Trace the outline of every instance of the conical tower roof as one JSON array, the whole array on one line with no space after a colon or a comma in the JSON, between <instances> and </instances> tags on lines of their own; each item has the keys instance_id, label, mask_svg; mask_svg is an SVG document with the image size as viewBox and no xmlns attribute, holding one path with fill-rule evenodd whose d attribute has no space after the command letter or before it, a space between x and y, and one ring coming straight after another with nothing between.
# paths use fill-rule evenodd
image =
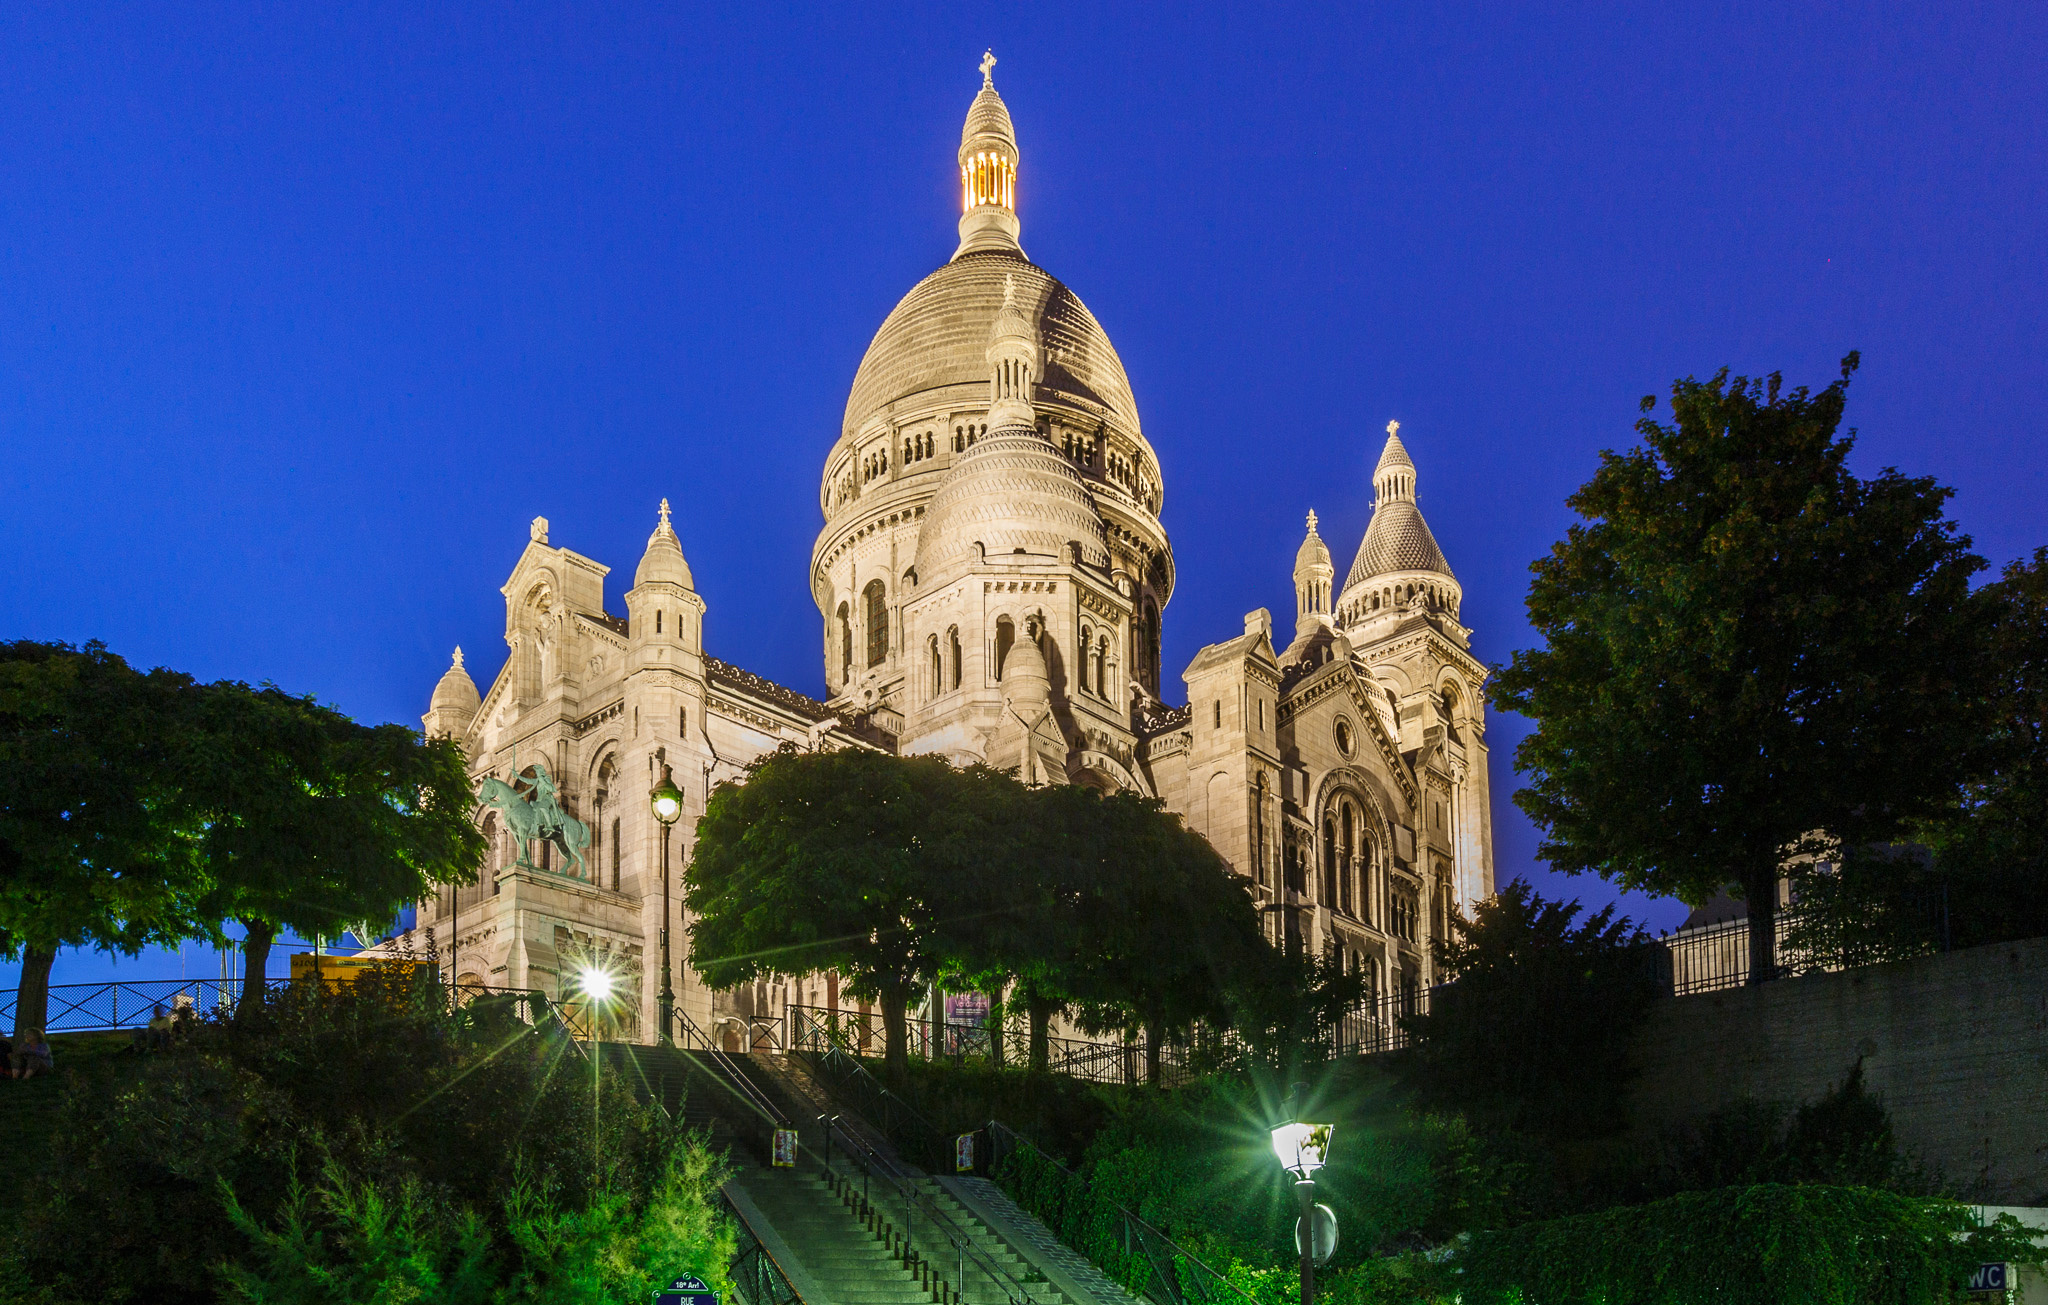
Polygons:
<instances>
[{"instance_id":1,"label":"conical tower roof","mask_svg":"<svg viewBox=\"0 0 2048 1305\"><path fill-rule=\"evenodd\" d=\"M1455 577L1415 502L1415 466L1398 435L1399 422L1389 422L1387 440L1374 472L1375 510L1345 583L1346 589L1377 576L1401 572L1426 572Z\"/></svg>"}]
</instances>

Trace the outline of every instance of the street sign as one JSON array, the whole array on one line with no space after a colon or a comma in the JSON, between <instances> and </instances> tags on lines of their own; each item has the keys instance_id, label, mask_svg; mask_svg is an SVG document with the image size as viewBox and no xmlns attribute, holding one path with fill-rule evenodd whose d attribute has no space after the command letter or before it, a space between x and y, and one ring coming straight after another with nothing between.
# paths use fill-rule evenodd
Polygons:
<instances>
[{"instance_id":1,"label":"street sign","mask_svg":"<svg viewBox=\"0 0 2048 1305\"><path fill-rule=\"evenodd\" d=\"M962 1173L972 1172L975 1168L975 1136L972 1132L956 1136L956 1171Z\"/></svg>"},{"instance_id":2,"label":"street sign","mask_svg":"<svg viewBox=\"0 0 2048 1305\"><path fill-rule=\"evenodd\" d=\"M655 1298L655 1305L720 1305L720 1294L712 1289L698 1277L690 1275L678 1279L667 1289L658 1293Z\"/></svg>"},{"instance_id":3,"label":"street sign","mask_svg":"<svg viewBox=\"0 0 2048 1305\"><path fill-rule=\"evenodd\" d=\"M798 1152L798 1132L793 1129L776 1129L774 1133L771 1158L772 1167L796 1167Z\"/></svg>"},{"instance_id":4,"label":"street sign","mask_svg":"<svg viewBox=\"0 0 2048 1305\"><path fill-rule=\"evenodd\" d=\"M1967 1290L1974 1292L2005 1292L2010 1280L2008 1264L2002 1262L1982 1263L1972 1273Z\"/></svg>"}]
</instances>

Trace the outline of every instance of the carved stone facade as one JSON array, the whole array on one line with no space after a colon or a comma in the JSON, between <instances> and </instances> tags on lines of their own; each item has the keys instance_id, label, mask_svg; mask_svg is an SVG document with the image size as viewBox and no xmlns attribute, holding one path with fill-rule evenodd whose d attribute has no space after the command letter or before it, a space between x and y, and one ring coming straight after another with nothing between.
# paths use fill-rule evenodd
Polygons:
<instances>
[{"instance_id":1,"label":"carved stone facade","mask_svg":"<svg viewBox=\"0 0 2048 1305\"><path fill-rule=\"evenodd\" d=\"M679 897L690 834L711 787L775 746L869 746L1002 766L1034 782L1072 782L1155 795L1208 838L1248 882L1272 929L1365 972L1381 993L1425 983L1428 942L1450 915L1494 891L1482 690L1485 675L1458 620L1460 589L1415 504L1416 470L1392 425L1374 478L1375 514L1342 586L1313 518L1295 563L1296 631L1280 649L1264 609L1247 615L1242 635L1204 648L1182 674L1188 706L1163 703L1159 621L1175 586L1160 467L1114 346L1076 295L1024 256L1014 199L1019 151L1009 115L987 76L962 132L960 249L889 313L856 373L839 437L825 459L810 587L823 619L824 703L764 681L703 654L703 609L664 506L620 618L606 612L603 565L550 543L542 519L505 588L508 661L481 699L456 658L424 719L427 731L462 738L476 774L515 783L536 760L554 773L564 806L594 829L587 877L516 866L516 850L496 844L482 883L422 909L413 943L447 952L452 911L461 977L562 993L575 966L600 953L637 978L646 1023L659 988L660 833L645 798L667 764L688 803L671 836L669 933L678 1009L744 1039L748 1020L776 1018L788 1000L837 1000L829 978L712 995L688 972Z\"/></svg>"}]
</instances>

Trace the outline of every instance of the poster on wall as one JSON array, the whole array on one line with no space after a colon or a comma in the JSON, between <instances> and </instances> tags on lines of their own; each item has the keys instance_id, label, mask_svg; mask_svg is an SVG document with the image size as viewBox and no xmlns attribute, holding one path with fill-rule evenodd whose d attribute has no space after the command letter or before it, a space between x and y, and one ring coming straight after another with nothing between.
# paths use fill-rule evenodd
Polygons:
<instances>
[{"instance_id":1,"label":"poster on wall","mask_svg":"<svg viewBox=\"0 0 2048 1305\"><path fill-rule=\"evenodd\" d=\"M773 1138L771 1162L772 1166L794 1168L797 1162L798 1134L795 1129L775 1129Z\"/></svg>"},{"instance_id":2,"label":"poster on wall","mask_svg":"<svg viewBox=\"0 0 2048 1305\"><path fill-rule=\"evenodd\" d=\"M974 1172L975 1166L975 1136L972 1132L956 1136L956 1171L962 1173Z\"/></svg>"}]
</instances>

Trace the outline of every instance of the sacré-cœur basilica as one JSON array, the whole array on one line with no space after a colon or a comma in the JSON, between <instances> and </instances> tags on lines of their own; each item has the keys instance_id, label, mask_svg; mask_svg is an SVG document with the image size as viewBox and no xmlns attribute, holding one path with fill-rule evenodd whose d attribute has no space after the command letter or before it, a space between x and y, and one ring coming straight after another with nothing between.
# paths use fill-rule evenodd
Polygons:
<instances>
[{"instance_id":1,"label":"sacr\u00e9-c\u0153ur basilica","mask_svg":"<svg viewBox=\"0 0 2048 1305\"><path fill-rule=\"evenodd\" d=\"M1295 610L1291 632L1259 609L1165 684L1159 630L1178 578L1162 514L1165 478L1115 347L1076 294L1025 256L1016 204L1019 144L986 58L958 151L964 208L955 255L911 289L880 325L853 380L842 428L824 459L810 587L823 621L824 700L780 686L706 653L705 612L665 503L616 615L606 599L607 566L553 542L540 518L503 589L508 658L482 695L456 654L422 721L427 732L461 740L480 790L493 778L570 816L576 840L525 839L514 832L517 802L484 808L490 850L478 882L424 903L397 946L438 953L460 982L568 993L581 966L604 965L639 994L637 1028L652 1033L659 982L662 836L647 799L666 764L685 800L671 833L669 906L676 1008L735 1047L794 1003L846 1006L831 975L713 993L689 969L680 889L695 823L711 790L778 745L868 747L1006 767L1032 783L1076 783L1155 795L1211 840L1256 897L1274 934L1289 927L1388 994L1427 983L1429 938L1494 887L1481 666L1459 621L1460 587L1416 505L1417 470L1392 424L1373 475L1371 524L1341 578L1312 514L1293 566Z\"/></svg>"}]
</instances>

